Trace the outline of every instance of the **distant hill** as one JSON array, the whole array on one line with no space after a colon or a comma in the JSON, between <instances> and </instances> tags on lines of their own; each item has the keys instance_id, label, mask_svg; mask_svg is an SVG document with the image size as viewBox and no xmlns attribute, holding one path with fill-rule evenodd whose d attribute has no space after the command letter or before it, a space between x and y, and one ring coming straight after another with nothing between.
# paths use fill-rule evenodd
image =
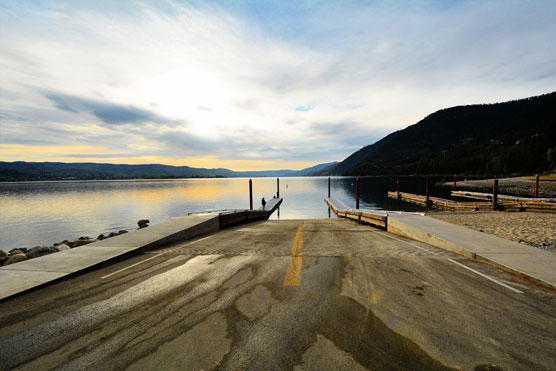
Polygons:
<instances>
[{"instance_id":1,"label":"distant hill","mask_svg":"<svg viewBox=\"0 0 556 371\"><path fill-rule=\"evenodd\" d=\"M276 176L281 177L310 175L313 171L321 169L331 164L323 164L310 168L297 171L293 170L238 172L223 168L209 169L184 166L174 166L154 164L136 165L131 165L88 163L33 162L0 162L0 181L26 181L49 180L101 180L124 179L156 179L189 178L234 177L255 177Z\"/></svg>"},{"instance_id":2,"label":"distant hill","mask_svg":"<svg viewBox=\"0 0 556 371\"><path fill-rule=\"evenodd\" d=\"M323 170L314 175L378 175L401 174L424 174L428 173L445 174L459 173L496 174L520 172L530 173L554 169L556 157L556 92L548 94L504 103L460 106L440 110L426 117L417 123L387 136L374 144L364 147L336 165ZM553 147L553 155L546 154Z\"/></svg>"},{"instance_id":3,"label":"distant hill","mask_svg":"<svg viewBox=\"0 0 556 371\"><path fill-rule=\"evenodd\" d=\"M297 171L296 172L294 176L311 176L317 174L317 173L326 169L339 163L340 162L329 162L331 163L327 163L321 164L301 170Z\"/></svg>"}]
</instances>

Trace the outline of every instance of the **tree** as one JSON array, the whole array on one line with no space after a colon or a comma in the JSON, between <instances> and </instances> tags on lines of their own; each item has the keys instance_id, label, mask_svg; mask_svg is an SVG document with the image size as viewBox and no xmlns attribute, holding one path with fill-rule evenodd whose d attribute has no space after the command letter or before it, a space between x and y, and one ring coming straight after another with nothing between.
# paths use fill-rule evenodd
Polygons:
<instances>
[{"instance_id":1,"label":"tree","mask_svg":"<svg viewBox=\"0 0 556 371\"><path fill-rule=\"evenodd\" d=\"M547 159L549 166L550 169L552 170L556 170L556 146L552 148L549 148L547 151Z\"/></svg>"}]
</instances>

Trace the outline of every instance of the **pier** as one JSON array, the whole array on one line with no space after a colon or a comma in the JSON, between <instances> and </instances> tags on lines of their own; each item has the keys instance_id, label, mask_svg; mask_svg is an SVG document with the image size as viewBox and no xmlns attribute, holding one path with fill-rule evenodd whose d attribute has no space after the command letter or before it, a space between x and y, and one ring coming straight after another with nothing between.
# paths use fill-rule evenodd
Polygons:
<instances>
[{"instance_id":1,"label":"pier","mask_svg":"<svg viewBox=\"0 0 556 371\"><path fill-rule=\"evenodd\" d=\"M556 213L556 199L550 198L543 198L539 199L519 197L497 194L496 197L492 194L475 192L459 191L452 191L451 195L455 197L468 198L474 199L478 201L458 201L423 195L414 194L405 192L389 191L387 197L422 206L437 208L443 210L450 210L473 211L485 210L522 211L547 212Z\"/></svg>"},{"instance_id":2,"label":"pier","mask_svg":"<svg viewBox=\"0 0 556 371\"><path fill-rule=\"evenodd\" d=\"M324 200L337 217L311 220L266 220L280 206L282 199L274 197L263 208L190 215L74 249L0 268L1 287L16 287L30 277L51 274L53 279L38 284L35 288L20 286L20 293L8 295L0 302L0 356L2 369L66 368L191 369L379 369L443 370L450 368L469 369L491 363L511 369L527 364L539 369L550 368L556 361L556 355L551 351L556 323L553 311L556 255L412 213L352 208L332 196ZM524 339L535 345L523 350ZM70 272L69 267L82 267Z\"/></svg>"}]
</instances>

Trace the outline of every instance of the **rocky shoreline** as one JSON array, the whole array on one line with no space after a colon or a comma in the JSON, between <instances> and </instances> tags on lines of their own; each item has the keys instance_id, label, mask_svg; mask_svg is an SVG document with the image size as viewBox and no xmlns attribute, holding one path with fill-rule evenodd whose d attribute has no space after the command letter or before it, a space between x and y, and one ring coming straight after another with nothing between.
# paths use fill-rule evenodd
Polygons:
<instances>
[{"instance_id":1,"label":"rocky shoreline","mask_svg":"<svg viewBox=\"0 0 556 371\"><path fill-rule=\"evenodd\" d=\"M58 252L67 250L89 244L98 241L124 234L128 232L127 230L119 230L121 231L98 235L97 238L92 238L83 236L74 241L66 240L49 245L38 245L28 249L26 248L15 248L8 251L0 249L0 266L5 266L47 255ZM149 222L149 219L142 219L137 222L139 229L147 227Z\"/></svg>"}]
</instances>

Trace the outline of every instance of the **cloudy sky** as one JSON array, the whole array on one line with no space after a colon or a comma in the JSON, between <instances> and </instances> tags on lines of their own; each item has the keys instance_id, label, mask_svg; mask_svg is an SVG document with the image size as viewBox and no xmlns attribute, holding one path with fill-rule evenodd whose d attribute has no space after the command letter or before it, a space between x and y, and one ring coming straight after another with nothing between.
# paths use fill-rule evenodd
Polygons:
<instances>
[{"instance_id":1,"label":"cloudy sky","mask_svg":"<svg viewBox=\"0 0 556 371\"><path fill-rule=\"evenodd\" d=\"M203 167L224 167L236 170L299 169L320 163L343 159L363 146L414 123L438 109L456 105L504 101L556 91L556 2L551 0L399 1L36 1L0 1L0 160L131 163L157 163Z\"/></svg>"}]
</instances>

